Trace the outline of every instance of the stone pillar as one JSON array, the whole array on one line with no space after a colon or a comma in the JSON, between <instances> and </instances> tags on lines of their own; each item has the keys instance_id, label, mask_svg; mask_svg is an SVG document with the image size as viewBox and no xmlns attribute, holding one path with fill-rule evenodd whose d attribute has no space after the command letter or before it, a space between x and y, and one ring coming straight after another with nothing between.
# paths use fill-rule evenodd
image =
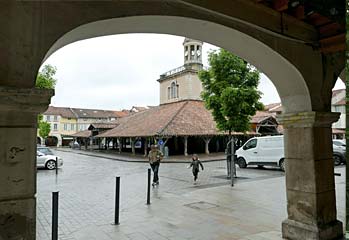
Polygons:
<instances>
[{"instance_id":1,"label":"stone pillar","mask_svg":"<svg viewBox=\"0 0 349 240\"><path fill-rule=\"evenodd\" d=\"M117 138L117 141L119 153L123 152L122 151L122 139L121 138Z\"/></svg>"},{"instance_id":2,"label":"stone pillar","mask_svg":"<svg viewBox=\"0 0 349 240\"><path fill-rule=\"evenodd\" d=\"M188 136L184 136L184 155L187 156L188 156L187 148L188 144Z\"/></svg>"},{"instance_id":3,"label":"stone pillar","mask_svg":"<svg viewBox=\"0 0 349 240\"><path fill-rule=\"evenodd\" d=\"M209 143L211 139L212 138L207 137L205 138L203 138L205 143L205 154L209 155L207 154L211 153L209 151Z\"/></svg>"},{"instance_id":4,"label":"stone pillar","mask_svg":"<svg viewBox=\"0 0 349 240\"><path fill-rule=\"evenodd\" d=\"M147 157L148 155L148 138L145 138L144 145L144 157Z\"/></svg>"},{"instance_id":5,"label":"stone pillar","mask_svg":"<svg viewBox=\"0 0 349 240\"><path fill-rule=\"evenodd\" d=\"M339 118L339 113L319 112L304 112L293 114L284 114L277 118L279 123L283 125L285 129L285 136L284 140L285 146L285 154L287 205L288 217L282 224L282 234L284 238L295 240L312 239L327 240L340 238L343 234L342 223L337 220L333 155L331 135L331 124Z\"/></svg>"},{"instance_id":6,"label":"stone pillar","mask_svg":"<svg viewBox=\"0 0 349 240\"><path fill-rule=\"evenodd\" d=\"M53 90L23 89L0 87L0 239L19 239L34 240L36 236L36 154L37 124L37 114L45 111L48 107Z\"/></svg>"},{"instance_id":7,"label":"stone pillar","mask_svg":"<svg viewBox=\"0 0 349 240\"><path fill-rule=\"evenodd\" d=\"M135 144L136 138L130 138L131 141L132 155L135 155Z\"/></svg>"}]
</instances>

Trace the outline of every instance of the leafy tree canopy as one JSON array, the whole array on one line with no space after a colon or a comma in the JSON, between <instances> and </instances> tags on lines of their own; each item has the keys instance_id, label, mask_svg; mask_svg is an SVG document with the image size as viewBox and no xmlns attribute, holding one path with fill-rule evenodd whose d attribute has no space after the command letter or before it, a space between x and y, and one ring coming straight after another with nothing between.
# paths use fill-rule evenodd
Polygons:
<instances>
[{"instance_id":1,"label":"leafy tree canopy","mask_svg":"<svg viewBox=\"0 0 349 240\"><path fill-rule=\"evenodd\" d=\"M264 107L260 100L262 94L257 88L259 81L259 71L242 59L221 48L219 51L214 51L209 54L209 70L204 70L199 72L199 77L203 84L204 89L201 95L207 108L211 110L218 128L223 131L228 131L245 132L250 130L250 119L256 112L256 110L262 110Z\"/></svg>"},{"instance_id":2,"label":"leafy tree canopy","mask_svg":"<svg viewBox=\"0 0 349 240\"><path fill-rule=\"evenodd\" d=\"M54 74L55 76L57 70L56 67L53 66L48 64L47 66L46 64L38 74L36 81L36 86L37 88L46 89L54 89L57 81L54 77Z\"/></svg>"},{"instance_id":3,"label":"leafy tree canopy","mask_svg":"<svg viewBox=\"0 0 349 240\"><path fill-rule=\"evenodd\" d=\"M48 136L50 132L50 130L51 128L49 123L45 121L40 121L39 124L39 135L44 139L46 139Z\"/></svg>"}]
</instances>

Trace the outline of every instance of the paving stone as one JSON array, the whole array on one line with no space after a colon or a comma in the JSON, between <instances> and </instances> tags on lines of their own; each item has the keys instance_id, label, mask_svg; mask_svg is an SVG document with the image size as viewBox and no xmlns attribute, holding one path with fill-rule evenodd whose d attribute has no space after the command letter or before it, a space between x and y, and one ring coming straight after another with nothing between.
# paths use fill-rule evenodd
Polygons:
<instances>
[{"instance_id":1,"label":"paving stone","mask_svg":"<svg viewBox=\"0 0 349 240\"><path fill-rule=\"evenodd\" d=\"M132 239L141 240L183 240L187 239L196 240L220 240L281 239L281 221L286 218L286 201L284 173L278 170L249 168L245 169L238 169L238 179L236 185L232 188L229 181L221 176L226 175L225 161L208 162L204 163L206 171L200 172L198 185L193 185L191 170L186 169L187 163L174 163L162 164L160 168L160 186L151 190L151 206L146 206L147 170L150 166L145 163L134 163L116 161L108 159L74 154L70 152L57 152L64 160L64 165L55 176L55 171L39 170L37 178L37 240L46 240L51 238L51 203L52 191L59 191L59 232L60 240L121 240L128 240ZM336 172L343 173L341 177L336 177L338 218L343 222L345 214L345 167L337 167ZM121 176L120 226L112 225L114 220L115 176Z\"/></svg>"}]
</instances>

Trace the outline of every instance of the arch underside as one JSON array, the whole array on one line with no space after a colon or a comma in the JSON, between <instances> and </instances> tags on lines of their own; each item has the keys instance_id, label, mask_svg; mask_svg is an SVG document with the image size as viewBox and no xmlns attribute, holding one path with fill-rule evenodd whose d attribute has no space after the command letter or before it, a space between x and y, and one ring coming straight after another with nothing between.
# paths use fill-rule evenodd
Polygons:
<instances>
[{"instance_id":1,"label":"arch underside","mask_svg":"<svg viewBox=\"0 0 349 240\"><path fill-rule=\"evenodd\" d=\"M98 21L82 25L65 34L54 43L45 56L46 59L57 50L71 43L82 40L97 37L117 34L138 33L155 33L168 34L187 37L200 40L223 48L246 60L257 68L269 77L277 89L283 105L285 113L307 111L312 111L311 102L308 89L302 76L298 70L294 66L278 53L263 43L248 35L231 28L218 24L201 20L182 17L164 16L136 16L132 17L116 18Z\"/></svg>"}]
</instances>

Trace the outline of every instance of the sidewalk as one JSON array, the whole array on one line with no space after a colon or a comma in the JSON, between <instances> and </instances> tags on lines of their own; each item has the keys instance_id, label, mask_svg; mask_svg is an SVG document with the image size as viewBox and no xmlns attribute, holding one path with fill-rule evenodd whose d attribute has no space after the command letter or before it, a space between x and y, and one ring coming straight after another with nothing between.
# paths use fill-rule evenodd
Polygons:
<instances>
[{"instance_id":1,"label":"sidewalk","mask_svg":"<svg viewBox=\"0 0 349 240\"><path fill-rule=\"evenodd\" d=\"M138 154L133 156L131 153L123 153L119 154L118 152L109 150L80 150L68 148L53 148L54 150L72 153L89 156L97 157L114 160L126 162L148 162L148 159L142 155ZM226 157L224 153L212 153L208 155L204 154L198 154L200 161L205 162L219 161L226 160ZM191 161L191 155L185 156L178 155L174 156L170 156L162 160L162 163L187 163Z\"/></svg>"}]
</instances>

